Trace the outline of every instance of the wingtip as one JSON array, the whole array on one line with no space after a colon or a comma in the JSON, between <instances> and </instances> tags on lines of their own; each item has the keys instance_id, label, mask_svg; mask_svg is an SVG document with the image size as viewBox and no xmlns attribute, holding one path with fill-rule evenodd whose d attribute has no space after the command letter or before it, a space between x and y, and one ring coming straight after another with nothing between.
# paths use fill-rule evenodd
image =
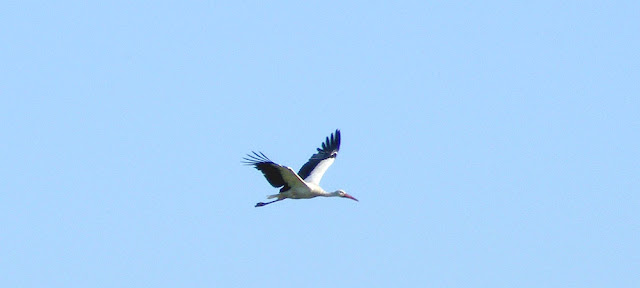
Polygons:
<instances>
[{"instance_id":1,"label":"wingtip","mask_svg":"<svg viewBox=\"0 0 640 288\"><path fill-rule=\"evenodd\" d=\"M251 151L251 153L247 153L246 157L243 157L243 161L241 162L245 164L245 165L254 166L259 163L266 163L273 162L266 155L259 151L258 152L254 151Z\"/></svg>"}]
</instances>

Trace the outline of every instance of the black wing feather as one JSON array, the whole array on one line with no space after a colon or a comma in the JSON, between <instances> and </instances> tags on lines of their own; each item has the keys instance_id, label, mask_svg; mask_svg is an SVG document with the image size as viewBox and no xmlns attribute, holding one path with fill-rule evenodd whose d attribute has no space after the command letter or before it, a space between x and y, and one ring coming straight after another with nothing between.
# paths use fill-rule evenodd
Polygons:
<instances>
[{"instance_id":1,"label":"black wing feather","mask_svg":"<svg viewBox=\"0 0 640 288\"><path fill-rule=\"evenodd\" d=\"M286 186L280 191L284 191L289 190L278 168L279 165L272 161L261 152L257 153L252 151L253 155L249 154L244 159L243 163L253 166L258 170L261 171L270 184L274 187L279 187Z\"/></svg>"},{"instance_id":2,"label":"black wing feather","mask_svg":"<svg viewBox=\"0 0 640 288\"><path fill-rule=\"evenodd\" d=\"M340 147L341 137L340 130L338 129L328 137L326 139L322 144L322 149L317 148L318 153L312 155L308 162L303 165L299 171L298 174L302 179L306 179L317 165L320 162L328 158L335 158Z\"/></svg>"}]
</instances>

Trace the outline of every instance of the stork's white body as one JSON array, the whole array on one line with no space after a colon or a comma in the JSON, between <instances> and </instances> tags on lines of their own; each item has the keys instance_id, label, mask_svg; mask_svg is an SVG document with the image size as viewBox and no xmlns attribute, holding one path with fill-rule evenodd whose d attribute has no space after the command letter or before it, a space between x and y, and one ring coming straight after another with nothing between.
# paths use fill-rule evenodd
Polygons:
<instances>
[{"instance_id":1,"label":"stork's white body","mask_svg":"<svg viewBox=\"0 0 640 288\"><path fill-rule=\"evenodd\" d=\"M319 196L326 196L327 193L319 186L314 184L309 184L304 186L294 187L284 192L268 196L268 199L278 198L281 199L287 198L292 199L308 199L313 198Z\"/></svg>"},{"instance_id":2,"label":"stork's white body","mask_svg":"<svg viewBox=\"0 0 640 288\"><path fill-rule=\"evenodd\" d=\"M313 198L319 196L323 196L327 197L331 193L328 193L317 184L310 182L305 181L298 176L292 168L288 167L282 167L287 170L283 173L289 174L289 176L284 178L291 178L292 181L288 181L288 183L293 184L289 190L276 194L268 196L268 199L278 198L279 199L283 199L287 198L294 199L308 199Z\"/></svg>"}]
</instances>

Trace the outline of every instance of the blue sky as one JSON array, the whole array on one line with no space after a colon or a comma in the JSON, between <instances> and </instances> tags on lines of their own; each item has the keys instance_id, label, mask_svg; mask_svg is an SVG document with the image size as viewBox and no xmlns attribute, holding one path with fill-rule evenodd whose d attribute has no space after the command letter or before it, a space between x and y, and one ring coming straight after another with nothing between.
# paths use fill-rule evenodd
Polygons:
<instances>
[{"instance_id":1,"label":"blue sky","mask_svg":"<svg viewBox=\"0 0 640 288\"><path fill-rule=\"evenodd\" d=\"M18 1L4 4L0 17L0 95L0 161L0 287L637 287L640 282L640 159L638 155L640 118L640 26L638 1L534 1L384 2L380 1L292 2L114 1L105 4L82 1ZM273 160L297 170L336 127L342 130L341 154L320 183L328 190L344 189L361 202L338 199L288 200L258 209L252 206L275 192L257 170L241 165L241 157L253 150L262 151Z\"/></svg>"}]
</instances>

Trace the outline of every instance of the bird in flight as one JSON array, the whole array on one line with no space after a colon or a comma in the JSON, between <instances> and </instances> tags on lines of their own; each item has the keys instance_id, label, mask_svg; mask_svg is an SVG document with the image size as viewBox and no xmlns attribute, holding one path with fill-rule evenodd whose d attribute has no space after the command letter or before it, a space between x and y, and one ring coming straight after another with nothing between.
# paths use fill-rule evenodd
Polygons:
<instances>
[{"instance_id":1,"label":"bird in flight","mask_svg":"<svg viewBox=\"0 0 640 288\"><path fill-rule=\"evenodd\" d=\"M268 196L268 199L277 198L267 203L261 202L257 203L254 207L260 207L289 198L292 199L307 199L319 196L328 197L339 197L351 199L357 201L358 200L341 189L334 192L327 192L319 186L320 180L328 168L332 165L336 158L340 147L341 136L339 128L335 132L322 143L322 148L317 148L317 153L312 155L308 162L304 164L297 174L292 168L276 164L261 152L253 152L245 157L243 163L250 165L262 172L269 183L274 187L281 188L279 193Z\"/></svg>"}]
</instances>

